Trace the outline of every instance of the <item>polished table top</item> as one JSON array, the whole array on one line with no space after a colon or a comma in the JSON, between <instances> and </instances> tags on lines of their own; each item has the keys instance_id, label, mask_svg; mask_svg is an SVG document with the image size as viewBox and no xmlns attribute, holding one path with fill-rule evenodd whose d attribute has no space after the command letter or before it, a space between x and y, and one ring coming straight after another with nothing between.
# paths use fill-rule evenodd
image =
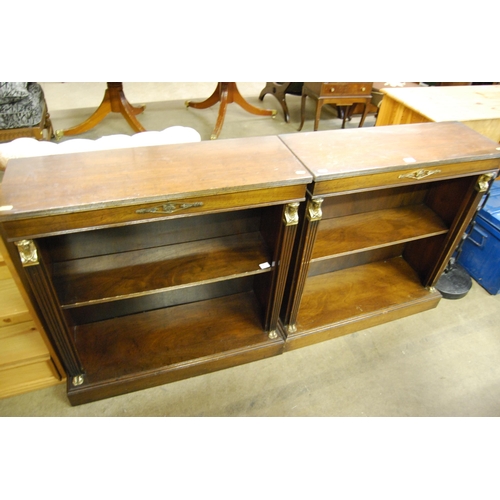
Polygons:
<instances>
[{"instance_id":1,"label":"polished table top","mask_svg":"<svg viewBox=\"0 0 500 500\"><path fill-rule=\"evenodd\" d=\"M382 88L383 93L426 117L432 121L462 121L489 119L500 119L500 85L470 85L465 86L442 86L391 88Z\"/></svg>"}]
</instances>

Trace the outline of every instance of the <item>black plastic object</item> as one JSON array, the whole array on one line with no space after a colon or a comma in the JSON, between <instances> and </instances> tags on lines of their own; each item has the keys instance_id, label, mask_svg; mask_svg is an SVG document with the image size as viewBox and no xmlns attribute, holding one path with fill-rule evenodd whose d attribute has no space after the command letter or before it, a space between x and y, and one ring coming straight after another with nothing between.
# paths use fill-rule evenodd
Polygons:
<instances>
[{"instance_id":1,"label":"black plastic object","mask_svg":"<svg viewBox=\"0 0 500 500\"><path fill-rule=\"evenodd\" d=\"M440 292L445 299L459 299L463 297L468 293L472 286L472 280L470 276L464 268L458 264L454 263L447 267L439 279L436 285L436 289Z\"/></svg>"}]
</instances>

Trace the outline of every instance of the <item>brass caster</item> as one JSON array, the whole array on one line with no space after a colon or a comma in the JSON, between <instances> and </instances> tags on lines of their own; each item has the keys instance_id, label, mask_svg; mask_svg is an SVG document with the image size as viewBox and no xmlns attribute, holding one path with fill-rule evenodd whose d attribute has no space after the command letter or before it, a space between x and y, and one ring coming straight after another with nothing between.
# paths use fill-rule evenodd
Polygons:
<instances>
[{"instance_id":1,"label":"brass caster","mask_svg":"<svg viewBox=\"0 0 500 500\"><path fill-rule=\"evenodd\" d=\"M56 140L59 141L64 135L64 131L62 130L56 130L54 135Z\"/></svg>"},{"instance_id":2,"label":"brass caster","mask_svg":"<svg viewBox=\"0 0 500 500\"><path fill-rule=\"evenodd\" d=\"M212 134L210 138L212 140L216 140L218 136L216 134Z\"/></svg>"},{"instance_id":3,"label":"brass caster","mask_svg":"<svg viewBox=\"0 0 500 500\"><path fill-rule=\"evenodd\" d=\"M188 100L186 100L184 104L185 104L185 105L187 109L190 105L190 101Z\"/></svg>"},{"instance_id":4,"label":"brass caster","mask_svg":"<svg viewBox=\"0 0 500 500\"><path fill-rule=\"evenodd\" d=\"M276 331L274 330L272 331L270 331L268 335L269 339L273 340L279 337L278 336L278 335Z\"/></svg>"},{"instance_id":5,"label":"brass caster","mask_svg":"<svg viewBox=\"0 0 500 500\"><path fill-rule=\"evenodd\" d=\"M277 110L272 110L272 119L273 119L275 118L277 114Z\"/></svg>"},{"instance_id":6,"label":"brass caster","mask_svg":"<svg viewBox=\"0 0 500 500\"><path fill-rule=\"evenodd\" d=\"M74 386L78 386L83 384L84 380L84 379L83 375L80 375L73 377L72 381L72 385Z\"/></svg>"}]
</instances>

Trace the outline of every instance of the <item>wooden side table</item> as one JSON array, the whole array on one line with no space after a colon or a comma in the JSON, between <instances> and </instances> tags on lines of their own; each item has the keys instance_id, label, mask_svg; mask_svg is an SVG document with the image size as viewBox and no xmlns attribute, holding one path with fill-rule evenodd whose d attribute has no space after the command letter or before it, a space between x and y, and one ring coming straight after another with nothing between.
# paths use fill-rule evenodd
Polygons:
<instances>
[{"instance_id":1,"label":"wooden side table","mask_svg":"<svg viewBox=\"0 0 500 500\"><path fill-rule=\"evenodd\" d=\"M211 137L212 140L217 139L223 126L227 105L234 102L240 106L246 111L253 114L263 116L269 116L276 117L277 110L268 110L257 108L246 101L240 93L235 82L219 82L216 89L211 96L204 101L197 103L189 101L185 103L186 107L192 107L196 109L205 109L212 106L218 102L220 102L219 112L215 127Z\"/></svg>"},{"instance_id":2,"label":"wooden side table","mask_svg":"<svg viewBox=\"0 0 500 500\"><path fill-rule=\"evenodd\" d=\"M368 111L368 106L372 97L371 92L373 83L369 82L305 82L302 90L301 109L301 121L299 131L302 129L305 117L305 101L307 96L316 100L316 107L314 127L314 131L317 131L323 105L328 104L333 104L347 108L359 103L364 105L363 113L358 127L362 127ZM349 111L345 109L343 115L342 128L345 128L345 122Z\"/></svg>"},{"instance_id":3,"label":"wooden side table","mask_svg":"<svg viewBox=\"0 0 500 500\"><path fill-rule=\"evenodd\" d=\"M123 86L122 82L107 82L107 88L102 102L95 112L86 120L80 124L69 129L56 131L56 137L69 136L77 135L85 132L93 128L99 123L111 112L118 112L123 116L135 132L142 132L146 130L137 119L136 115L144 112L145 106L135 107L130 104L126 98L123 90Z\"/></svg>"}]
</instances>

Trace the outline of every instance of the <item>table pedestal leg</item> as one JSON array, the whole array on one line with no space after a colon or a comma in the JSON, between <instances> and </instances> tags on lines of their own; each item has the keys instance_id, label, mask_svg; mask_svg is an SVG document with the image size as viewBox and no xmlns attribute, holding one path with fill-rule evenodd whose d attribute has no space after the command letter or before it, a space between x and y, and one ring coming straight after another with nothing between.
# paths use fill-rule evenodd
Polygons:
<instances>
[{"instance_id":1,"label":"table pedestal leg","mask_svg":"<svg viewBox=\"0 0 500 500\"><path fill-rule=\"evenodd\" d=\"M275 117L278 111L274 110L266 110L255 107L246 101L240 93L235 82L219 82L213 94L206 100L198 103L189 101L185 103L187 107L192 107L196 109L205 109L212 106L218 102L220 102L219 112L215 127L211 137L212 140L217 138L222 128L226 112L227 104L234 102L240 106L246 111L253 114L261 116L270 116Z\"/></svg>"},{"instance_id":2,"label":"table pedestal leg","mask_svg":"<svg viewBox=\"0 0 500 500\"><path fill-rule=\"evenodd\" d=\"M124 94L122 82L108 82L103 100L97 110L86 120L82 123L69 129L56 131L56 137L69 136L77 135L85 132L91 129L99 123L111 112L117 112L122 114L131 127L136 132L142 132L146 130L134 116L144 111L145 106L135 107L128 102Z\"/></svg>"}]
</instances>

